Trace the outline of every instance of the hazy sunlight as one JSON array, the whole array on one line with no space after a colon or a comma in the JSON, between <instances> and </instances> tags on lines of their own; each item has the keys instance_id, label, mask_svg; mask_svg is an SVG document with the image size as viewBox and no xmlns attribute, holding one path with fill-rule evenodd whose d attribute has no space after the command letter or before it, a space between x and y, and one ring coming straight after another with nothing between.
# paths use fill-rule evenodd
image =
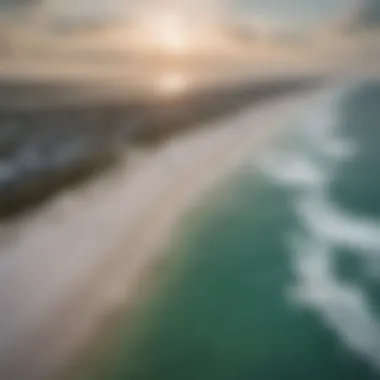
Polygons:
<instances>
[{"instance_id":1,"label":"hazy sunlight","mask_svg":"<svg viewBox=\"0 0 380 380\"><path fill-rule=\"evenodd\" d=\"M161 76L158 81L158 90L160 94L167 95L174 95L179 94L185 91L188 85L188 82L184 75L178 72L170 72Z\"/></svg>"}]
</instances>

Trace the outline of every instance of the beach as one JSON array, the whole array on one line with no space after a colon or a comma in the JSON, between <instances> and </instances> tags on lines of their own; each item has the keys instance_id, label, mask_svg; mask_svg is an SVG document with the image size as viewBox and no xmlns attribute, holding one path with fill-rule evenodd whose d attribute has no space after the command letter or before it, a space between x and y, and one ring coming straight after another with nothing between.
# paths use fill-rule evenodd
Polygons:
<instances>
[{"instance_id":1,"label":"beach","mask_svg":"<svg viewBox=\"0 0 380 380\"><path fill-rule=\"evenodd\" d=\"M301 109L312 97L310 89L297 94L280 97L270 102L248 107L217 121L211 121L191 132L169 138L157 146L136 149L109 171L81 186L62 193L51 201L24 217L15 219L1 226L0 289L0 303L2 307L0 350L0 374L3 379L36 379L53 378L66 367L95 335L102 322L110 312L139 296L139 284L154 277L154 266L164 246L169 244L185 212L221 178L243 161L252 150L265 148L265 141L276 135L289 115Z\"/></svg>"},{"instance_id":2,"label":"beach","mask_svg":"<svg viewBox=\"0 0 380 380\"><path fill-rule=\"evenodd\" d=\"M88 360L79 360L84 371L68 374L67 379L151 380L238 379L321 379L374 380L379 378L379 309L379 248L380 212L378 170L380 133L378 129L380 85L376 78L361 81L332 88L313 99L283 121L287 127L266 142L264 150L254 150L233 171L200 197L195 208L188 210L170 244L163 249L165 257L155 267L153 284L147 293L142 292L136 303L121 310L119 317L109 319L108 334L90 344L93 354Z\"/></svg>"},{"instance_id":3,"label":"beach","mask_svg":"<svg viewBox=\"0 0 380 380\"><path fill-rule=\"evenodd\" d=\"M0 380L380 380L380 127L380 0L335 1L174 0L110 1L0 0Z\"/></svg>"}]
</instances>

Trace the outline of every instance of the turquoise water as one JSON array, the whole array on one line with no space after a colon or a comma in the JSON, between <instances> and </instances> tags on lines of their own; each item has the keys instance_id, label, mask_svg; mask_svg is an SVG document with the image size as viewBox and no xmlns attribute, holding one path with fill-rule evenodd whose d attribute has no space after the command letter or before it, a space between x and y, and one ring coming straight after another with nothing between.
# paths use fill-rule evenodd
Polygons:
<instances>
[{"instance_id":1,"label":"turquoise water","mask_svg":"<svg viewBox=\"0 0 380 380\"><path fill-rule=\"evenodd\" d=\"M295 380L380 379L380 148L380 84L364 84L323 96L292 122L289 134L275 142L260 159L249 161L220 186L215 193L206 195L198 208L189 215L160 269L157 292L141 307L138 326L123 330L106 366L99 371L98 376L108 380L213 380L290 379Z\"/></svg>"}]
</instances>

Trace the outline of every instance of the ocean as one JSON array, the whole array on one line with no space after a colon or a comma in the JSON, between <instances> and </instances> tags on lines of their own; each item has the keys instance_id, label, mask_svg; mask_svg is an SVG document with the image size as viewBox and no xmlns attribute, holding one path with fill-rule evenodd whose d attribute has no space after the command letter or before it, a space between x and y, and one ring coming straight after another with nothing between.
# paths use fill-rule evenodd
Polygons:
<instances>
[{"instance_id":1,"label":"ocean","mask_svg":"<svg viewBox=\"0 0 380 380\"><path fill-rule=\"evenodd\" d=\"M126 317L105 357L98 363L90 379L125 380L265 380L290 379L295 380L380 379L380 180L380 82L367 81L333 89L320 96L291 120L284 133L271 142L259 158L254 155L203 197L196 208L192 209L181 222L165 257L157 266L154 290L139 306L132 324Z\"/></svg>"}]
</instances>

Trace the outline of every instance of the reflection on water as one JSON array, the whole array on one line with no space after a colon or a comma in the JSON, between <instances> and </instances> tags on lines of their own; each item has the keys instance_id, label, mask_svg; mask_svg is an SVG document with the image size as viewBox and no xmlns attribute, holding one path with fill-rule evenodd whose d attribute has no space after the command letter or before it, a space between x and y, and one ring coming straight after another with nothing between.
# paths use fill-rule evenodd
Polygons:
<instances>
[{"instance_id":1,"label":"reflection on water","mask_svg":"<svg viewBox=\"0 0 380 380\"><path fill-rule=\"evenodd\" d=\"M175 95L180 94L184 92L188 89L189 85L189 80L183 73L175 71L171 72L164 73L164 74L158 78L157 88L160 94L167 95Z\"/></svg>"}]
</instances>

